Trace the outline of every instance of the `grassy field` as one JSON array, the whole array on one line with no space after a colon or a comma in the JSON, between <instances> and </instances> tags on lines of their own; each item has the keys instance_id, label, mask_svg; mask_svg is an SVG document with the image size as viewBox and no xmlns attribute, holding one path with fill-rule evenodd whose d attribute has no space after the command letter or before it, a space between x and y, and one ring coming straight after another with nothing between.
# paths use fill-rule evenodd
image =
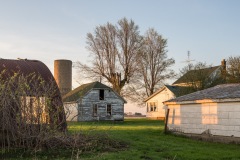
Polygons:
<instances>
[{"instance_id":1,"label":"grassy field","mask_svg":"<svg viewBox=\"0 0 240 160\"><path fill-rule=\"evenodd\" d=\"M89 133L94 132L103 132L108 134L113 138L126 141L129 145L129 148L123 151L115 152L111 152L101 153L82 157L80 158L93 159L110 159L108 160L117 159L124 159L135 160L142 159L146 160L171 159L184 159L182 160L191 159L240 159L240 145L212 143L193 140L183 137L176 136L169 134L167 135L163 134L164 123L161 121L141 119L129 119L122 123L101 122L101 123L96 122L94 123L69 123L69 131L71 132L84 131Z\"/></svg>"},{"instance_id":2,"label":"grassy field","mask_svg":"<svg viewBox=\"0 0 240 160\"><path fill-rule=\"evenodd\" d=\"M111 122L71 122L68 124L69 132L74 133L82 133L90 135L97 133L101 133L107 135L115 140L124 141L129 146L121 150L117 151L93 152L95 153L88 152L79 155L78 159L110 160L118 159L135 160L149 160L172 159L178 160L197 159L207 159L205 160L214 159L240 159L240 145L212 143L193 140L184 137L176 136L169 134L167 135L163 134L164 123L161 121L141 119L128 119L123 122L119 122L115 123ZM57 151L53 152L52 152L37 153L39 154L28 157L28 159L71 159L71 151ZM14 153L11 159L16 159L14 158ZM26 160L26 157L21 158Z\"/></svg>"}]
</instances>

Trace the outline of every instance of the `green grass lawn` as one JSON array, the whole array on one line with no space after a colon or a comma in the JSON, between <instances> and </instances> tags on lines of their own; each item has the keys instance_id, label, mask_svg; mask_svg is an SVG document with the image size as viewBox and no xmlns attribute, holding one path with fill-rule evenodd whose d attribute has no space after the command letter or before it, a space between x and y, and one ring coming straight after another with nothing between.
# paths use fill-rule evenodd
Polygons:
<instances>
[{"instance_id":1,"label":"green grass lawn","mask_svg":"<svg viewBox=\"0 0 240 160\"><path fill-rule=\"evenodd\" d=\"M126 141L130 146L124 151L100 153L81 157L87 159L110 159L108 160L117 159L127 159L131 160L138 159L152 160L165 159L208 159L240 159L240 145L214 143L198 141L189 139L184 137L176 136L169 134L167 135L163 134L164 125L163 121L140 119L128 119L123 122L116 123L110 122L83 122L85 123L78 122L74 123L74 122L69 123L69 132L76 132L81 131L90 134L94 132L101 132L109 134L110 137L121 140Z\"/></svg>"},{"instance_id":2,"label":"green grass lawn","mask_svg":"<svg viewBox=\"0 0 240 160\"><path fill-rule=\"evenodd\" d=\"M117 151L86 152L79 155L79 159L107 160L121 159L132 160L148 160L173 159L178 160L207 159L205 160L214 159L240 159L240 145L228 144L212 143L193 140L184 137L167 134L168 135L163 134L164 125L163 121L140 119L128 119L123 122L68 122L68 128L70 133L82 133L91 135L97 133L107 135L113 139L118 141L123 141L127 143L128 147ZM71 151L66 151L63 150L59 151L53 151L38 153L29 157L22 157L22 159L71 159L71 157L76 157L71 155ZM17 153L13 153L10 159L20 159L16 158L17 157Z\"/></svg>"}]
</instances>

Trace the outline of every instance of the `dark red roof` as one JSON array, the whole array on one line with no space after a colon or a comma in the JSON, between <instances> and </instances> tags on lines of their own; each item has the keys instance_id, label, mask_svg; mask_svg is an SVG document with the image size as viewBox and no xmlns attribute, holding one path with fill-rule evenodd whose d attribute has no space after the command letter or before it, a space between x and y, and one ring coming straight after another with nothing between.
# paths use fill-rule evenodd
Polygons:
<instances>
[{"instance_id":1,"label":"dark red roof","mask_svg":"<svg viewBox=\"0 0 240 160\"><path fill-rule=\"evenodd\" d=\"M36 60L29 60L25 59L15 60L4 59L0 59L0 73L2 73L2 71L6 70L6 72L5 76L12 76L14 73L19 72L24 75L35 74L33 73L38 74L46 81L53 80L54 78L52 74L46 65L40 61Z\"/></svg>"}]
</instances>

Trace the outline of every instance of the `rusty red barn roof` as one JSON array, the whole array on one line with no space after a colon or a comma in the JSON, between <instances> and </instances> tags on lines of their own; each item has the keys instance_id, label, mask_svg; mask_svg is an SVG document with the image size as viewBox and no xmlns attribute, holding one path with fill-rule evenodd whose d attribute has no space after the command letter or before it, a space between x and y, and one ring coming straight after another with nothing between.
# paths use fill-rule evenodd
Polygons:
<instances>
[{"instance_id":1,"label":"rusty red barn roof","mask_svg":"<svg viewBox=\"0 0 240 160\"><path fill-rule=\"evenodd\" d=\"M25 59L15 60L4 59L0 59L0 73L2 73L2 71L6 70L6 72L5 76L12 76L14 73L19 72L24 75L27 75L35 73L40 75L45 81L53 80L54 78L50 71L46 65L40 61L36 60L29 60Z\"/></svg>"}]
</instances>

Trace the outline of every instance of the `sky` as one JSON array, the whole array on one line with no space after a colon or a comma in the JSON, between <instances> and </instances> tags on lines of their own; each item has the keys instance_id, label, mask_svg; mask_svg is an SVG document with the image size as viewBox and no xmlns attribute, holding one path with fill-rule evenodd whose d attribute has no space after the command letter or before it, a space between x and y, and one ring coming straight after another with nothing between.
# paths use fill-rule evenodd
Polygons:
<instances>
[{"instance_id":1,"label":"sky","mask_svg":"<svg viewBox=\"0 0 240 160\"><path fill-rule=\"evenodd\" d=\"M59 59L68 59L74 62L79 61L86 63L90 61L89 52L86 48L86 36L89 32L93 33L96 26L105 24L108 22L115 24L122 18L132 19L139 27L141 35L145 33L147 29L153 28L161 35L168 40L168 58L175 58L175 64L172 68L177 72L187 64L183 62L187 59L187 52L190 51L190 59L206 63L214 66L219 65L222 59L226 59L230 56L240 56L240 0L138 0L0 0L0 58L11 59L23 58L40 60L47 65L53 73L53 68L54 60ZM74 87L77 87L77 83L80 73L73 69L74 74L73 81ZM129 107L126 111L136 112ZM146 109L139 110L139 113Z\"/></svg>"}]
</instances>

